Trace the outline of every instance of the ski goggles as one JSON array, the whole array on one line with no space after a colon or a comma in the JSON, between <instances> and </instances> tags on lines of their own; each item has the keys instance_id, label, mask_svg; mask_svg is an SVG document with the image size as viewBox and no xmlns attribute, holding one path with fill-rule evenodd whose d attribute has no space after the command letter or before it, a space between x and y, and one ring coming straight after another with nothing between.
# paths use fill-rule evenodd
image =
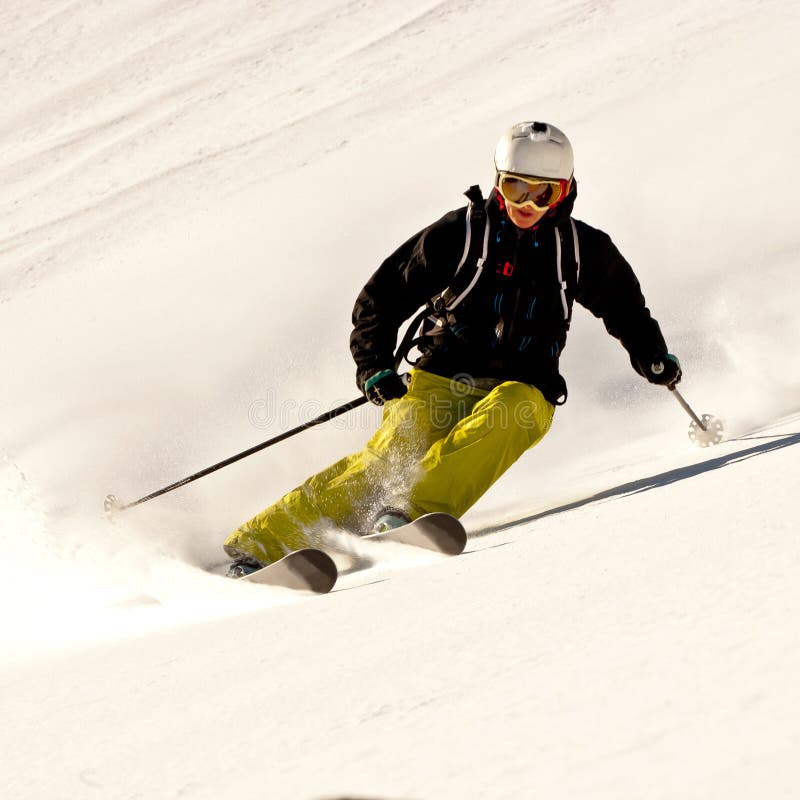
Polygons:
<instances>
[{"instance_id":1,"label":"ski goggles","mask_svg":"<svg viewBox=\"0 0 800 800\"><path fill-rule=\"evenodd\" d=\"M515 207L520 208L529 206L538 211L545 211L566 197L569 191L570 181L530 177L501 172L498 176L497 188L507 203Z\"/></svg>"}]
</instances>

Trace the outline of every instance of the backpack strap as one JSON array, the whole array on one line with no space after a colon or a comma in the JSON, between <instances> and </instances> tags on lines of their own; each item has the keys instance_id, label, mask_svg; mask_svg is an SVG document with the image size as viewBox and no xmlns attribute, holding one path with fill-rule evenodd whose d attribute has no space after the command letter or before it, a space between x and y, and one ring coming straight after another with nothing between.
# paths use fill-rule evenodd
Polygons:
<instances>
[{"instance_id":1,"label":"backpack strap","mask_svg":"<svg viewBox=\"0 0 800 800\"><path fill-rule=\"evenodd\" d=\"M463 252L450 285L438 295L431 299L409 326L395 354L395 361L398 369L403 359L408 360L409 353L412 349L433 336L441 335L447 327L447 313L461 303L478 282L487 256L489 242L490 228L487 212L487 202L483 196L479 185L473 185L464 193L469 201L465 221L465 242ZM422 334L426 316L434 326L432 331Z\"/></svg>"},{"instance_id":2,"label":"backpack strap","mask_svg":"<svg viewBox=\"0 0 800 800\"><path fill-rule=\"evenodd\" d=\"M576 265L576 293L577 291L577 286L580 279L581 262L580 257L580 252L579 239L576 225L574 220L570 216L570 221L573 237L574 254Z\"/></svg>"},{"instance_id":3,"label":"backpack strap","mask_svg":"<svg viewBox=\"0 0 800 800\"><path fill-rule=\"evenodd\" d=\"M458 306L473 289L481 276L488 252L490 229L486 207L486 202L478 185L473 185L464 194L470 201L467 210L465 224L466 228L464 250L450 285L439 295L432 299L433 310L438 313L445 310L449 311Z\"/></svg>"},{"instance_id":4,"label":"backpack strap","mask_svg":"<svg viewBox=\"0 0 800 800\"><path fill-rule=\"evenodd\" d=\"M567 291L568 285L563 276L562 261L562 242L563 238L560 228L556 226L555 231L556 257L556 265L557 277L560 290L564 319L569 324L571 315L567 297ZM574 221L570 216L570 223L572 231L574 258L576 269L575 291L577 294L577 286L580 276L580 253L579 240L576 226Z\"/></svg>"}]
</instances>

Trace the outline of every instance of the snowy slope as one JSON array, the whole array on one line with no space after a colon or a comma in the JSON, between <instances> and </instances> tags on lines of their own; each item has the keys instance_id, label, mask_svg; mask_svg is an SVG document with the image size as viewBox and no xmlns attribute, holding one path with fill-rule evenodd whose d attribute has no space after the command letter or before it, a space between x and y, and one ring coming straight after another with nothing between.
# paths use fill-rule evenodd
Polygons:
<instances>
[{"instance_id":1,"label":"snowy slope","mask_svg":"<svg viewBox=\"0 0 800 800\"><path fill-rule=\"evenodd\" d=\"M357 792L369 797L793 797L800 787L791 759L800 742L797 509L800 375L796 222L798 10L780 2L511 2L507 0L303 3L7 0L0 9L0 182L0 331L4 366L0 405L0 540L2 781L4 797L320 797ZM529 117L549 119L570 133L581 191L575 216L608 230L637 271L652 309L685 366L688 401L725 418L731 439L711 451L690 450L684 433L689 420L665 392L642 383L599 323L578 309L563 367L572 393L550 432L465 518L473 537L468 554L446 562L400 551L379 568L342 579L341 590L321 600L232 584L199 569L223 560L219 545L229 530L307 475L368 438L379 412L365 409L138 509L111 525L98 513L106 492L137 497L356 395L346 343L354 294L389 250L460 200L470 182L490 183L493 143L510 122Z\"/></svg>"}]
</instances>

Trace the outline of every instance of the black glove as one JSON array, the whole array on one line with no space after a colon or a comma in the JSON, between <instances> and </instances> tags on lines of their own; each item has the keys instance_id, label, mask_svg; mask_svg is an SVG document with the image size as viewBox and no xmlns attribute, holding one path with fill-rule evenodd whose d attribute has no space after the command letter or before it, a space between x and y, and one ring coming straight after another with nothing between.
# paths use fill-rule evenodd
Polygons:
<instances>
[{"instance_id":1,"label":"black glove","mask_svg":"<svg viewBox=\"0 0 800 800\"><path fill-rule=\"evenodd\" d=\"M680 363L677 357L671 354L666 354L662 358L654 360L652 363L647 363L639 362L641 374L651 383L665 386L671 389L675 387L681 380L682 374Z\"/></svg>"},{"instance_id":2,"label":"black glove","mask_svg":"<svg viewBox=\"0 0 800 800\"><path fill-rule=\"evenodd\" d=\"M371 402L377 405L382 406L385 402L402 397L407 393L407 386L401 377L393 370L386 369L379 372L371 376L364 384L364 393Z\"/></svg>"}]
</instances>

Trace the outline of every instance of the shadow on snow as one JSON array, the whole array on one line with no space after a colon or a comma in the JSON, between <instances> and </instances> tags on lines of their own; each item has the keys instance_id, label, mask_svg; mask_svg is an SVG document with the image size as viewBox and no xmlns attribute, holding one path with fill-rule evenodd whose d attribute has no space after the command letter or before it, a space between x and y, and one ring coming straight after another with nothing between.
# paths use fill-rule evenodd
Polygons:
<instances>
[{"instance_id":1,"label":"shadow on snow","mask_svg":"<svg viewBox=\"0 0 800 800\"><path fill-rule=\"evenodd\" d=\"M655 475L619 485L596 494L549 509L495 525L486 526L470 532L470 538L476 538L498 532L521 524L533 522L546 517L575 509L610 498L638 493L661 487L764 454L800 443L800 432L773 437L743 437L731 441L739 442L766 439L763 443L705 461L701 463L677 468Z\"/></svg>"}]
</instances>

